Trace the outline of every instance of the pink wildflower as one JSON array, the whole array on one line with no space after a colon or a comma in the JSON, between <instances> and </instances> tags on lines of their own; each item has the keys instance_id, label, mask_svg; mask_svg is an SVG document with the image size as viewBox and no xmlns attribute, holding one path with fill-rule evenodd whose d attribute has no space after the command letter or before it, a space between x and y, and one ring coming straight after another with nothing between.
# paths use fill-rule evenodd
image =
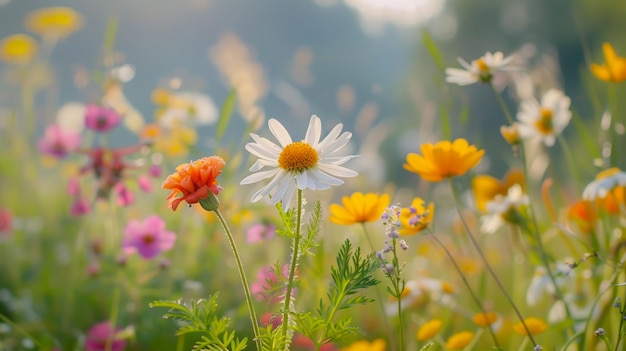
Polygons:
<instances>
[{"instance_id":1,"label":"pink wildflower","mask_svg":"<svg viewBox=\"0 0 626 351\"><path fill-rule=\"evenodd\" d=\"M156 178L160 178L162 175L162 169L160 165L157 165L155 164L149 167L149 173L152 177Z\"/></svg>"},{"instance_id":2,"label":"pink wildflower","mask_svg":"<svg viewBox=\"0 0 626 351\"><path fill-rule=\"evenodd\" d=\"M77 197L72 205L70 212L72 216L80 216L89 213L90 209L90 205L87 199L81 197Z\"/></svg>"},{"instance_id":3,"label":"pink wildflower","mask_svg":"<svg viewBox=\"0 0 626 351\"><path fill-rule=\"evenodd\" d=\"M247 228L246 233L246 238L248 243L254 243L262 241L262 240L271 238L275 236L276 230L275 225L271 224L267 224L267 225L259 223L260 224L255 224Z\"/></svg>"},{"instance_id":4,"label":"pink wildflower","mask_svg":"<svg viewBox=\"0 0 626 351\"><path fill-rule=\"evenodd\" d=\"M108 132L117 126L121 121L121 117L114 110L99 106L97 105L89 104L86 109L85 123L86 127L97 132L103 133Z\"/></svg>"},{"instance_id":5,"label":"pink wildflower","mask_svg":"<svg viewBox=\"0 0 626 351\"><path fill-rule=\"evenodd\" d=\"M152 183L150 179L146 176L139 176L137 180L139 188L143 191L147 193L151 192L152 190Z\"/></svg>"},{"instance_id":6,"label":"pink wildflower","mask_svg":"<svg viewBox=\"0 0 626 351\"><path fill-rule=\"evenodd\" d=\"M0 235L4 235L10 233L12 229L12 215L10 211L6 209L2 208L0 208Z\"/></svg>"},{"instance_id":7,"label":"pink wildflower","mask_svg":"<svg viewBox=\"0 0 626 351\"><path fill-rule=\"evenodd\" d=\"M275 314L271 312L267 312L259 317L261 323L266 326L271 325L273 330L279 327L282 323L282 315L278 314Z\"/></svg>"},{"instance_id":8,"label":"pink wildflower","mask_svg":"<svg viewBox=\"0 0 626 351\"><path fill-rule=\"evenodd\" d=\"M284 297L285 291L283 291L279 294L275 289L278 284L279 280L274 266L264 266L257 273L257 281L251 285L251 293L256 296L259 301L265 301L273 304L281 301ZM285 280L288 275L288 266L284 265L282 268L282 274Z\"/></svg>"},{"instance_id":9,"label":"pink wildflower","mask_svg":"<svg viewBox=\"0 0 626 351\"><path fill-rule=\"evenodd\" d=\"M58 158L62 158L66 157L68 153L77 149L80 143L80 135L77 134L70 131L63 130L57 123L46 127L43 138L39 140L38 147L41 153Z\"/></svg>"},{"instance_id":10,"label":"pink wildflower","mask_svg":"<svg viewBox=\"0 0 626 351\"><path fill-rule=\"evenodd\" d=\"M158 255L160 252L170 250L173 246L176 239L176 234L165 229L165 221L155 215L148 217L142 222L131 220L124 229L123 249L126 254L137 252L145 259L150 259Z\"/></svg>"},{"instance_id":11,"label":"pink wildflower","mask_svg":"<svg viewBox=\"0 0 626 351\"><path fill-rule=\"evenodd\" d=\"M122 329L113 329L111 324L108 320L95 325L88 331L84 346L85 351L103 351L107 350L114 351L123 351L126 346L126 341L116 336Z\"/></svg>"},{"instance_id":12,"label":"pink wildflower","mask_svg":"<svg viewBox=\"0 0 626 351\"><path fill-rule=\"evenodd\" d=\"M117 202L120 206L124 207L128 206L133 203L134 199L134 196L132 192L122 183L118 183L115 185L115 189L117 196Z\"/></svg>"},{"instance_id":13,"label":"pink wildflower","mask_svg":"<svg viewBox=\"0 0 626 351\"><path fill-rule=\"evenodd\" d=\"M67 187L67 191L70 196L76 196L80 194L80 183L78 178L77 177L73 177L69 179Z\"/></svg>"}]
</instances>

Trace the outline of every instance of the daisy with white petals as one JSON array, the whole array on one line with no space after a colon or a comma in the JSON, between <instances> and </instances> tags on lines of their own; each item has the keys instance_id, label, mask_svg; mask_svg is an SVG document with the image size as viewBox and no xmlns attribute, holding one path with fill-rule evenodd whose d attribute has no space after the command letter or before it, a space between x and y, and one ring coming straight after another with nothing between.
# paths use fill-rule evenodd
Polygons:
<instances>
[{"instance_id":1,"label":"daisy with white petals","mask_svg":"<svg viewBox=\"0 0 626 351\"><path fill-rule=\"evenodd\" d=\"M321 135L321 120L314 114L310 120L305 137L302 141L294 141L282 124L275 119L270 119L268 123L270 131L278 141L278 145L267 139L252 133L250 134L254 142L246 144L245 149L258 158L250 169L253 173L242 180L240 184L250 184L271 178L269 183L256 192L250 201L255 202L266 196L271 196L271 200L274 205L280 201L285 211L289 208L295 189L325 190L344 183L339 177L352 177L358 175L358 173L341 165L357 156L342 156L338 153L349 141L352 135L350 132L342 132L343 125L339 124L333 128L327 136L320 141ZM266 166L271 169L263 170Z\"/></svg>"},{"instance_id":2,"label":"daisy with white petals","mask_svg":"<svg viewBox=\"0 0 626 351\"><path fill-rule=\"evenodd\" d=\"M487 52L484 56L472 61L471 64L459 57L458 61L464 69L448 68L445 70L447 82L457 84L461 86L470 85L478 82L487 83L491 82L494 73L515 69L509 65L513 60L515 56L504 57L503 52L494 52L496 53Z\"/></svg>"},{"instance_id":3,"label":"daisy with white petals","mask_svg":"<svg viewBox=\"0 0 626 351\"><path fill-rule=\"evenodd\" d=\"M528 138L543 142L546 146L550 147L554 145L557 135L561 134L564 129L569 123L572 117L570 109L570 98L566 96L563 92L555 89L549 89L543 96L540 103L534 98L522 102L520 106L520 110L517 115L517 119L521 122L518 127L520 137L526 139Z\"/></svg>"}]
</instances>

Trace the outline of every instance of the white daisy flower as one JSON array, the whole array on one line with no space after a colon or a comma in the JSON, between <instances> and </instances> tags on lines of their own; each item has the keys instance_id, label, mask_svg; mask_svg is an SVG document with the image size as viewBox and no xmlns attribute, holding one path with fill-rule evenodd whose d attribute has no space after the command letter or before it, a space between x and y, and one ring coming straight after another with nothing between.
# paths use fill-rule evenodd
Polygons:
<instances>
[{"instance_id":1,"label":"white daisy flower","mask_svg":"<svg viewBox=\"0 0 626 351\"><path fill-rule=\"evenodd\" d=\"M582 196L584 200L593 200L605 198L612 190L619 186L626 186L626 173L617 168L614 167L601 172L597 175L595 180L588 184L583 191Z\"/></svg>"},{"instance_id":2,"label":"white daisy flower","mask_svg":"<svg viewBox=\"0 0 626 351\"><path fill-rule=\"evenodd\" d=\"M281 201L284 211L289 208L296 187L301 190L307 189L314 190L324 190L344 183L339 177L355 177L358 173L341 165L357 156L342 156L338 153L349 141L352 135L349 131L342 133L343 124L339 124L333 128L327 136L320 141L321 133L321 122L319 117L312 115L305 137L302 141L293 142L291 137L282 124L275 119L269 119L268 125L271 132L278 141L279 145L253 133L249 134L255 142L246 144L245 149L258 158L249 170L255 172L242 180L240 184L252 184L271 177L270 182L259 190L252 196L251 201L255 202L266 196L271 196L271 200L274 205ZM272 169L261 171L267 166Z\"/></svg>"},{"instance_id":3,"label":"white daisy flower","mask_svg":"<svg viewBox=\"0 0 626 351\"><path fill-rule=\"evenodd\" d=\"M519 133L522 138L528 138L542 141L547 146L553 146L557 135L559 135L570 122L572 115L570 109L570 98L566 96L563 92L555 89L550 89L544 94L540 103L534 98L523 101L520 106L520 110L517 115L517 119L521 122L518 128Z\"/></svg>"},{"instance_id":4,"label":"white daisy flower","mask_svg":"<svg viewBox=\"0 0 626 351\"><path fill-rule=\"evenodd\" d=\"M470 85L479 82L487 83L491 81L495 72L505 71L515 69L509 65L513 60L515 56L504 57L503 52L494 52L496 53L487 52L485 55L475 60L470 64L460 57L457 60L465 69L448 68L444 71L447 75L446 80L447 82L457 84L461 86Z\"/></svg>"},{"instance_id":5,"label":"white daisy flower","mask_svg":"<svg viewBox=\"0 0 626 351\"><path fill-rule=\"evenodd\" d=\"M173 93L169 98L168 108L160 116L159 120L162 126L170 128L175 125L188 123L196 125L208 125L217 122L219 112L217 108L210 97L206 95L194 92L180 92L178 93Z\"/></svg>"},{"instance_id":6,"label":"white daisy flower","mask_svg":"<svg viewBox=\"0 0 626 351\"><path fill-rule=\"evenodd\" d=\"M518 183L509 188L506 196L496 195L493 201L489 201L486 205L487 211L490 213L485 218L481 226L481 230L486 233L493 233L502 225L506 222L511 222L515 223L519 218L519 208L529 203L528 195L524 194L522 188Z\"/></svg>"}]
</instances>

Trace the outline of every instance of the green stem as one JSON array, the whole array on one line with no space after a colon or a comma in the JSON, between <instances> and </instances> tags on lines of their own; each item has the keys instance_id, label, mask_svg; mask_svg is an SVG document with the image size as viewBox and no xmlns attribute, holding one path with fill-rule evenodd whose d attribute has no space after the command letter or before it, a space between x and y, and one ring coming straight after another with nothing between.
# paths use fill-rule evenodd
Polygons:
<instances>
[{"instance_id":1,"label":"green stem","mask_svg":"<svg viewBox=\"0 0 626 351\"><path fill-rule=\"evenodd\" d=\"M493 84L490 81L489 85L497 100L507 119L510 124L513 124L514 120L507 106L502 97L496 90Z\"/></svg>"},{"instance_id":2,"label":"green stem","mask_svg":"<svg viewBox=\"0 0 626 351\"><path fill-rule=\"evenodd\" d=\"M282 324L282 334L285 341L285 346L288 346L287 338L289 326L289 319L291 311L291 298L295 277L295 272L297 267L299 255L299 249L301 236L302 204L302 189L297 189L297 215L295 233L293 244L291 262L289 274L287 283L286 292L284 303L283 319Z\"/></svg>"},{"instance_id":3,"label":"green stem","mask_svg":"<svg viewBox=\"0 0 626 351\"><path fill-rule=\"evenodd\" d=\"M45 349L45 347L39 340L35 338L17 323L10 319L6 316L4 314L0 313L0 319L28 338L32 340L39 348L40 349Z\"/></svg>"},{"instance_id":4,"label":"green stem","mask_svg":"<svg viewBox=\"0 0 626 351\"><path fill-rule=\"evenodd\" d=\"M429 231L428 234L445 252L453 264L456 270L459 274L462 279L464 284L468 290L472 298L485 318L486 322L488 320L486 311L478 298L472 289L467 279L458 265L451 252L447 248L433 233ZM496 348L500 348L499 344L494 331L491 324L488 324L487 328L488 328L494 342Z\"/></svg>"},{"instance_id":5,"label":"green stem","mask_svg":"<svg viewBox=\"0 0 626 351\"><path fill-rule=\"evenodd\" d=\"M241 281L244 291L255 338L255 341L257 346L257 350L261 351L260 329L259 329L257 316L254 307L251 294L241 259L231 232L226 222L219 209L215 209L214 211L224 230L232 250L233 251Z\"/></svg>"},{"instance_id":6,"label":"green stem","mask_svg":"<svg viewBox=\"0 0 626 351\"><path fill-rule=\"evenodd\" d=\"M397 305L399 324L400 348L401 351L405 351L404 330L404 325L402 309L402 296L404 289L404 282L402 282L402 287L400 287L401 278L400 275L401 268L398 262L397 251L397 240L393 238L393 251L392 249L393 257L394 275L390 277L394 285L395 295L397 301Z\"/></svg>"},{"instance_id":7,"label":"green stem","mask_svg":"<svg viewBox=\"0 0 626 351\"><path fill-rule=\"evenodd\" d=\"M533 345L534 346L538 346L527 326L521 313L512 299L509 293L508 293L488 261L468 225L465 220L461 211L461 202L458 193L455 188L451 178L448 178L451 189L455 200L457 212L470 239L473 245L479 254L482 260L501 291L511 305L518 317Z\"/></svg>"},{"instance_id":8,"label":"green stem","mask_svg":"<svg viewBox=\"0 0 626 351\"><path fill-rule=\"evenodd\" d=\"M393 337L393 330L389 322L388 318L383 318L383 322L386 330L387 330L388 338L390 342L391 350L394 351L396 350L395 340ZM384 302L383 301L383 297L380 290L377 285L374 289L379 307L384 317L386 315L385 310ZM369 245L372 252L377 252L370 237L364 222L361 222L364 233Z\"/></svg>"}]
</instances>

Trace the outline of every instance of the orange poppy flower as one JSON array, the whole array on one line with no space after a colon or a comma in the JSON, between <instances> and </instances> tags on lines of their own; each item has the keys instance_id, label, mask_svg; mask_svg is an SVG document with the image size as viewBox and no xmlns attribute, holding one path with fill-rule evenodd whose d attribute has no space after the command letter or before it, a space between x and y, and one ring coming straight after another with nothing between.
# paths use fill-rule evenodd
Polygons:
<instances>
[{"instance_id":1,"label":"orange poppy flower","mask_svg":"<svg viewBox=\"0 0 626 351\"><path fill-rule=\"evenodd\" d=\"M216 179L221 172L225 162L220 156L211 156L202 158L192 162L179 165L176 169L176 172L169 176L162 184L162 188L173 190L167 197L168 205L175 211L180 203L184 201L191 205L209 197L210 193L217 195L221 189ZM183 195L178 197L179 192Z\"/></svg>"}]
</instances>

